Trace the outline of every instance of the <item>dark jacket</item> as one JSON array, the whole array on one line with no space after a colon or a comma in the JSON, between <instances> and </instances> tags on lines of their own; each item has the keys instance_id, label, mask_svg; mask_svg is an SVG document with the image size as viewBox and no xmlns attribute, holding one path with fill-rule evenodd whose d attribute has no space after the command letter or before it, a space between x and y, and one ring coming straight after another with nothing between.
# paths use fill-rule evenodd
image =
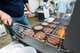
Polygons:
<instances>
[{"instance_id":1,"label":"dark jacket","mask_svg":"<svg viewBox=\"0 0 80 53\"><path fill-rule=\"evenodd\" d=\"M27 1L29 0L0 0L0 10L1 10L7 13L13 17L19 17L23 15L24 13L24 4L29 2Z\"/></svg>"}]
</instances>

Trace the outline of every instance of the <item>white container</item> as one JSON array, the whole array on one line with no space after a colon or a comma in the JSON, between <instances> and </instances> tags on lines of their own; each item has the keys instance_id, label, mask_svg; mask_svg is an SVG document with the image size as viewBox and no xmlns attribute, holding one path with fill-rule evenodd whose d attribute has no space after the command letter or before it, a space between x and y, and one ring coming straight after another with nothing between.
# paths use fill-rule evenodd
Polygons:
<instances>
[{"instance_id":1,"label":"white container","mask_svg":"<svg viewBox=\"0 0 80 53\"><path fill-rule=\"evenodd\" d=\"M23 49L24 53L37 53L35 49L35 48L28 46L29 47L24 47Z\"/></svg>"},{"instance_id":2,"label":"white container","mask_svg":"<svg viewBox=\"0 0 80 53\"><path fill-rule=\"evenodd\" d=\"M7 33L5 26L3 25L5 24L0 24L0 37L1 37L8 34Z\"/></svg>"},{"instance_id":3,"label":"white container","mask_svg":"<svg viewBox=\"0 0 80 53\"><path fill-rule=\"evenodd\" d=\"M35 49L32 47L25 47L21 48L13 48L16 50L13 50L9 53L37 53Z\"/></svg>"},{"instance_id":4,"label":"white container","mask_svg":"<svg viewBox=\"0 0 80 53\"><path fill-rule=\"evenodd\" d=\"M21 44L12 44L14 45L9 45L1 49L0 48L0 53L37 53L35 48L28 46L25 47Z\"/></svg>"}]
</instances>

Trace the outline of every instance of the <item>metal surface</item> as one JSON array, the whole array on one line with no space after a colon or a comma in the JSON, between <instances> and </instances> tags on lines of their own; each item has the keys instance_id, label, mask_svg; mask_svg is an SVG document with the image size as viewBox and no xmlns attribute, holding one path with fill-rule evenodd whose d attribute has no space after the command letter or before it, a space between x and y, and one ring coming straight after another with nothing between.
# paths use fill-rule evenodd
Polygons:
<instances>
[{"instance_id":1,"label":"metal surface","mask_svg":"<svg viewBox=\"0 0 80 53\"><path fill-rule=\"evenodd\" d=\"M46 42L41 42L38 40L34 38L27 35L24 35L23 31L25 29L31 29L31 27L28 27L24 25L18 23L13 26L14 29L13 30L16 34L18 36L16 36L18 39L26 44L27 44L35 48L41 52L44 53L60 53L60 49L62 49L60 47L58 48L49 44ZM19 28L16 27L21 26L23 27L23 29L22 31L19 31ZM58 25L55 30L52 34L54 33L54 35L57 29L58 31L58 27L59 27ZM62 23L61 25L63 25Z\"/></svg>"},{"instance_id":2,"label":"metal surface","mask_svg":"<svg viewBox=\"0 0 80 53\"><path fill-rule=\"evenodd\" d=\"M16 34L18 36L16 36L18 39L26 44L27 44L35 48L41 52L44 53L57 53L57 48L50 46L44 42L41 42L36 39L33 38L28 36L29 35L24 35L24 33L20 33L19 30L19 28L16 28L20 25L18 23L15 23L13 26L14 29L13 30ZM28 27L26 27L23 25L20 26L22 26L27 29L28 29ZM31 28L29 28L29 29L30 29ZM24 36L24 37L23 38L23 36Z\"/></svg>"}]
</instances>

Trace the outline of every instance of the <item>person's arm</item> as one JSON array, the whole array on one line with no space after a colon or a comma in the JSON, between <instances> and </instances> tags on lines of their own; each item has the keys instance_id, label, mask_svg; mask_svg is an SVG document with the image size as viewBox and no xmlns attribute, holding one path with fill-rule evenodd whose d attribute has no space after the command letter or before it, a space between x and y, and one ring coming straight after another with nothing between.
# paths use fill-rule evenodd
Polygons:
<instances>
[{"instance_id":1,"label":"person's arm","mask_svg":"<svg viewBox=\"0 0 80 53\"><path fill-rule=\"evenodd\" d=\"M26 3L25 5L28 11L31 12L30 10L30 6L29 3Z\"/></svg>"},{"instance_id":2,"label":"person's arm","mask_svg":"<svg viewBox=\"0 0 80 53\"><path fill-rule=\"evenodd\" d=\"M32 17L32 13L30 9L30 6L28 2L26 2L25 5L28 11L28 17Z\"/></svg>"},{"instance_id":3,"label":"person's arm","mask_svg":"<svg viewBox=\"0 0 80 53\"><path fill-rule=\"evenodd\" d=\"M12 17L6 13L4 11L0 10L0 18L3 23L7 25L11 25L12 23Z\"/></svg>"}]
</instances>

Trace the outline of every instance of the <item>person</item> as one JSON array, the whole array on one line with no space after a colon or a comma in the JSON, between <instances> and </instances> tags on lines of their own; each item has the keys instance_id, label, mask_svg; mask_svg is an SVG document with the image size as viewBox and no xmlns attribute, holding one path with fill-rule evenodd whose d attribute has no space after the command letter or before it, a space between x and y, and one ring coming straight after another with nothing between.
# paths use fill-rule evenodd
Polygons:
<instances>
[{"instance_id":1,"label":"person","mask_svg":"<svg viewBox=\"0 0 80 53\"><path fill-rule=\"evenodd\" d=\"M10 33L12 36L16 33L13 33L12 27L12 23L20 23L24 25L29 26L29 24L28 20L24 15L24 4L29 12L28 15L29 18L30 16L31 18L32 14L30 10L30 7L28 1L29 0L0 0L0 18L1 20L6 26L10 32Z\"/></svg>"},{"instance_id":2,"label":"person","mask_svg":"<svg viewBox=\"0 0 80 53\"><path fill-rule=\"evenodd\" d=\"M62 18L63 20L65 16L68 8L70 8L70 4L69 4L68 0L58 0L57 7L58 11L57 9L57 18Z\"/></svg>"},{"instance_id":3,"label":"person","mask_svg":"<svg viewBox=\"0 0 80 53\"><path fill-rule=\"evenodd\" d=\"M54 1L50 1L50 7L51 13L55 13L56 3Z\"/></svg>"},{"instance_id":4,"label":"person","mask_svg":"<svg viewBox=\"0 0 80 53\"><path fill-rule=\"evenodd\" d=\"M50 17L49 10L49 0L43 0L43 10L45 19Z\"/></svg>"}]
</instances>

